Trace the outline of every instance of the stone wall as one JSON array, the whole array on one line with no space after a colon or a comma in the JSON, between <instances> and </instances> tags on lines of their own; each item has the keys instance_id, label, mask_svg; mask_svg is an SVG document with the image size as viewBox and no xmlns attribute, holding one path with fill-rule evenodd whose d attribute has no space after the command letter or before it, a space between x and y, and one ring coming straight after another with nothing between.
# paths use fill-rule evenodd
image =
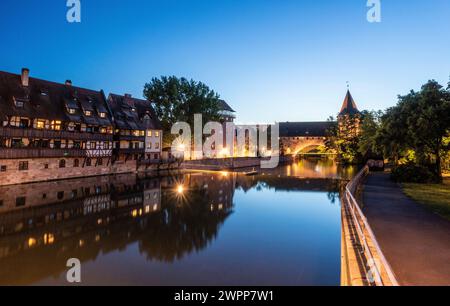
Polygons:
<instances>
[{"instance_id":1,"label":"stone wall","mask_svg":"<svg viewBox=\"0 0 450 306\"><path fill-rule=\"evenodd\" d=\"M79 165L75 168L75 158L46 158L44 159L31 159L9 160L0 160L0 166L6 166L6 171L0 172L0 185L4 185L19 184L33 182L63 179L90 176L95 176L109 174L110 172L110 162L108 158L101 158L102 163L100 166L96 158L91 159L91 166L86 165L84 157L78 159ZM28 162L28 170L19 170L19 164L22 162ZM61 159L65 161L65 167L61 168L60 163Z\"/></svg>"}]
</instances>

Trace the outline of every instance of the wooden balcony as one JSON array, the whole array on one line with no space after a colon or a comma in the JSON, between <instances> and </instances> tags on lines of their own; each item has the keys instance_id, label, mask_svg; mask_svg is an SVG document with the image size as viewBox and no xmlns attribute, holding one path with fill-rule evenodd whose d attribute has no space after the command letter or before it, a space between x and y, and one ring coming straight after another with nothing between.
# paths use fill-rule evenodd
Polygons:
<instances>
[{"instance_id":1,"label":"wooden balcony","mask_svg":"<svg viewBox=\"0 0 450 306\"><path fill-rule=\"evenodd\" d=\"M61 149L39 148L0 148L0 159L17 159L40 158L61 158L78 157L80 158L87 157L87 151L80 149Z\"/></svg>"},{"instance_id":2,"label":"wooden balcony","mask_svg":"<svg viewBox=\"0 0 450 306\"><path fill-rule=\"evenodd\" d=\"M12 138L49 139L68 139L82 141L113 141L113 135L109 134L96 133L68 131L63 131L45 130L24 128L0 127L0 137L8 138Z\"/></svg>"},{"instance_id":3,"label":"wooden balcony","mask_svg":"<svg viewBox=\"0 0 450 306\"><path fill-rule=\"evenodd\" d=\"M145 140L145 136L141 136L125 135L116 135L114 138L115 140L120 141L139 141L144 142Z\"/></svg>"},{"instance_id":4,"label":"wooden balcony","mask_svg":"<svg viewBox=\"0 0 450 306\"><path fill-rule=\"evenodd\" d=\"M140 149L130 148L132 149L114 149L114 153L117 154L125 154L129 155L136 154L145 154L145 150L144 148Z\"/></svg>"}]
</instances>

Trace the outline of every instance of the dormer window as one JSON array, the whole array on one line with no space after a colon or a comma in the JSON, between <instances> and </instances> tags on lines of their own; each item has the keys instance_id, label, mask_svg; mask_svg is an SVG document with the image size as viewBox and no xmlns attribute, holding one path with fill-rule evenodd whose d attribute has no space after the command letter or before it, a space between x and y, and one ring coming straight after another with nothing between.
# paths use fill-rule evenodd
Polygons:
<instances>
[{"instance_id":1,"label":"dormer window","mask_svg":"<svg viewBox=\"0 0 450 306\"><path fill-rule=\"evenodd\" d=\"M23 108L26 101L25 100L25 99L14 98L14 103L17 108Z\"/></svg>"},{"instance_id":2,"label":"dormer window","mask_svg":"<svg viewBox=\"0 0 450 306\"><path fill-rule=\"evenodd\" d=\"M76 110L73 108L69 108L68 110L69 114L73 114L72 115L76 113Z\"/></svg>"},{"instance_id":3,"label":"dormer window","mask_svg":"<svg viewBox=\"0 0 450 306\"><path fill-rule=\"evenodd\" d=\"M101 118L106 118L106 113L105 112L101 112L99 113L100 117Z\"/></svg>"},{"instance_id":4,"label":"dormer window","mask_svg":"<svg viewBox=\"0 0 450 306\"><path fill-rule=\"evenodd\" d=\"M92 112L88 110L86 110L85 113L85 115L89 117L92 116Z\"/></svg>"}]
</instances>

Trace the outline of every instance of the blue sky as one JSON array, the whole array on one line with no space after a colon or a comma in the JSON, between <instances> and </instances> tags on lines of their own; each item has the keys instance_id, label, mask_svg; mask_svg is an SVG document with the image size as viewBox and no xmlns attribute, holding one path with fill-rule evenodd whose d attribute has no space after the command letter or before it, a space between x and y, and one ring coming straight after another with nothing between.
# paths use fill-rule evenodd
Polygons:
<instances>
[{"instance_id":1,"label":"blue sky","mask_svg":"<svg viewBox=\"0 0 450 306\"><path fill-rule=\"evenodd\" d=\"M1 0L0 5L0 70L19 73L22 67L30 67L32 76L60 82L71 79L75 85L117 93L130 93L141 98L143 85L153 77L164 75L176 75L203 81L218 92L237 111L239 122L307 121L324 120L338 111L346 92L346 81L350 82L353 95L361 109L383 109L396 104L396 96L417 88L429 79L435 79L444 84L448 82L450 74L450 0L382 0L382 23L370 24L366 19L366 0L319 0L315 1L283 0L82 0L82 23L70 25L66 20L66 0Z\"/></svg>"}]
</instances>

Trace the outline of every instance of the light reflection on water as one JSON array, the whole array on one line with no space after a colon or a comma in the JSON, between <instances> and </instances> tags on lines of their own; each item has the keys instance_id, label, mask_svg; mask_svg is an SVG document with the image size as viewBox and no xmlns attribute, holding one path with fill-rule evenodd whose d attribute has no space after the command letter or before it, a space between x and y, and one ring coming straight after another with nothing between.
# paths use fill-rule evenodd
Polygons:
<instances>
[{"instance_id":1,"label":"light reflection on water","mask_svg":"<svg viewBox=\"0 0 450 306\"><path fill-rule=\"evenodd\" d=\"M122 175L32 184L17 186L0 187L0 248L0 284L65 284L66 262L68 258L79 258L82 263L82 284L167 285L338 285L340 277L340 218L339 191L343 185L341 178L349 179L356 170L342 169L331 161L315 160L301 161L253 176L231 173L199 173L181 174L160 178L138 178L134 175ZM26 206L16 206L24 201Z\"/></svg>"}]
</instances>

